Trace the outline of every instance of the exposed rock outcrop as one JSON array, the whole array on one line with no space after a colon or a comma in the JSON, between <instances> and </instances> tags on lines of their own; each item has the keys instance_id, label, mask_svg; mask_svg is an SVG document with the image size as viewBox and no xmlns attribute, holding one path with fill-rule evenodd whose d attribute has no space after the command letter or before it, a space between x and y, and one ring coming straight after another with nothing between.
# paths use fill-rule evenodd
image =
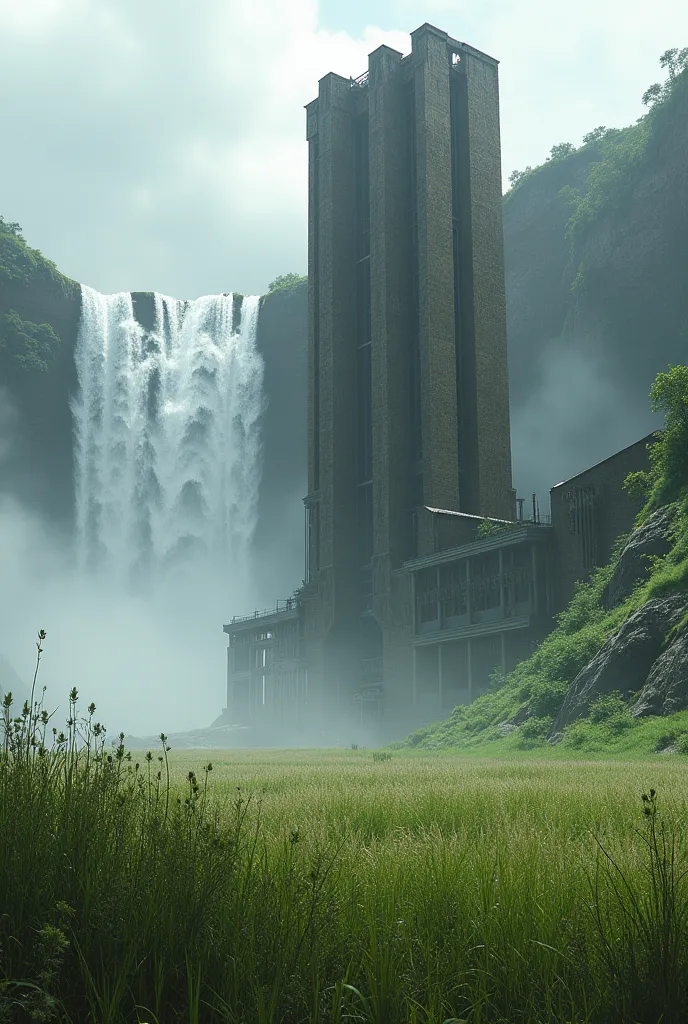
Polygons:
<instances>
[{"instance_id":1,"label":"exposed rock outcrop","mask_svg":"<svg viewBox=\"0 0 688 1024\"><path fill-rule=\"evenodd\" d=\"M654 663L646 683L631 710L635 717L650 715L667 715L688 708L688 628L684 628Z\"/></svg>"},{"instance_id":2,"label":"exposed rock outcrop","mask_svg":"<svg viewBox=\"0 0 688 1024\"><path fill-rule=\"evenodd\" d=\"M633 532L623 550L613 574L602 594L602 604L605 609L609 610L619 605L630 596L635 586L648 577L651 568L650 557L662 557L668 553L671 548L672 529L675 510L674 506L666 506L655 511L644 524Z\"/></svg>"},{"instance_id":3,"label":"exposed rock outcrop","mask_svg":"<svg viewBox=\"0 0 688 1024\"><path fill-rule=\"evenodd\" d=\"M599 696L617 690L628 696L646 686L655 664L663 653L667 634L683 617L687 603L685 595L672 595L668 597L649 600L627 619L620 628L603 646L597 654L578 674L572 683L560 711L551 727L550 738L562 731L566 725L585 715L591 702ZM688 692L688 678L684 677L684 686ZM675 678L667 673L667 678Z\"/></svg>"}]
</instances>

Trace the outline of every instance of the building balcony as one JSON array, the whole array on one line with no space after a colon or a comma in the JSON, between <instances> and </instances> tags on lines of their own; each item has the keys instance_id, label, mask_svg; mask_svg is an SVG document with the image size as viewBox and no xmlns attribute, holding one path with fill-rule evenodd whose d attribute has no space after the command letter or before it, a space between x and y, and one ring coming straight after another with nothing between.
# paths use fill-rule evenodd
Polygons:
<instances>
[{"instance_id":1,"label":"building balcony","mask_svg":"<svg viewBox=\"0 0 688 1024\"><path fill-rule=\"evenodd\" d=\"M270 608L257 610L250 614L233 616L229 623L223 625L223 632L232 633L239 627L245 628L258 622L262 625L279 620L286 620L290 618L297 618L300 604L298 597L292 597L281 600L277 600L274 606Z\"/></svg>"}]
</instances>

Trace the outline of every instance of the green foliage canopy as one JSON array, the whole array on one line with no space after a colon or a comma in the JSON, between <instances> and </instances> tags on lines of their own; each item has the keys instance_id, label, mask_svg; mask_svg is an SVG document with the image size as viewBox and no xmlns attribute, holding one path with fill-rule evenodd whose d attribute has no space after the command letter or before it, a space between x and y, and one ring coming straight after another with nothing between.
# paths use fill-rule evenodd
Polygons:
<instances>
[{"instance_id":1,"label":"green foliage canopy","mask_svg":"<svg viewBox=\"0 0 688 1024\"><path fill-rule=\"evenodd\" d=\"M645 495L648 500L640 518L646 518L653 510L667 504L688 498L688 366L669 366L667 371L658 374L650 390L651 410L665 413L664 430L658 435L655 443L650 449L651 466L649 472L637 472L629 474L624 483L624 488L631 494L636 496Z\"/></svg>"},{"instance_id":2,"label":"green foliage canopy","mask_svg":"<svg viewBox=\"0 0 688 1024\"><path fill-rule=\"evenodd\" d=\"M269 284L269 289L268 294L283 293L292 293L298 289L303 283L307 281L307 277L294 272L290 272L286 274L280 275Z\"/></svg>"}]
</instances>

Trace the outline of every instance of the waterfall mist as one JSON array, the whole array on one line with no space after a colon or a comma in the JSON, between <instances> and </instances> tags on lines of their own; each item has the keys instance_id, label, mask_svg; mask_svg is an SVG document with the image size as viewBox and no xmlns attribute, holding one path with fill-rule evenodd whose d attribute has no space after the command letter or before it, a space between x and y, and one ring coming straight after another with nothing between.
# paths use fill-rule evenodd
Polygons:
<instances>
[{"instance_id":1,"label":"waterfall mist","mask_svg":"<svg viewBox=\"0 0 688 1024\"><path fill-rule=\"evenodd\" d=\"M224 621L233 614L251 610L262 599L255 589L251 541L256 523L261 464L260 425L264 409L263 360L255 345L259 298L217 294L185 302L157 294L150 297L155 309L151 330L136 321L131 294L104 295L83 286L81 323L75 355L78 389L73 402L76 537L73 546L9 500L0 507L3 564L13 582L12 599L3 611L3 649L24 680L31 679L36 629L48 630L41 680L48 687L46 706L65 708L67 690L76 685L86 704L93 700L111 736L121 730L138 736L208 726L226 704Z\"/></svg>"}]
</instances>

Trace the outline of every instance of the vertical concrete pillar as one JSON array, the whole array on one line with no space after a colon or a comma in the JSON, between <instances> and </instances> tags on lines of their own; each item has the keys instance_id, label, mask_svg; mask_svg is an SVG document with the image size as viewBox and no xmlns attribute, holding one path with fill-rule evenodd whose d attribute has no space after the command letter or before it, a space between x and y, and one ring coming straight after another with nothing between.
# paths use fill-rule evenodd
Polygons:
<instances>
[{"instance_id":1,"label":"vertical concrete pillar","mask_svg":"<svg viewBox=\"0 0 688 1024\"><path fill-rule=\"evenodd\" d=\"M498 61L468 46L460 45L460 69L451 73L465 75L464 109L458 114L465 133L460 141L467 157L462 163L468 173L469 200L467 208L470 261L469 283L471 288L474 407L474 445L477 450L477 513L515 519L515 496L511 484L511 458L503 239L498 70Z\"/></svg>"},{"instance_id":2,"label":"vertical concrete pillar","mask_svg":"<svg viewBox=\"0 0 688 1024\"><path fill-rule=\"evenodd\" d=\"M447 509L459 509L458 474L458 446L453 281L451 148L448 35L426 24L412 34L412 52L416 105L416 151L420 353L421 361L421 413L423 440L424 501L431 506Z\"/></svg>"},{"instance_id":3,"label":"vertical concrete pillar","mask_svg":"<svg viewBox=\"0 0 688 1024\"><path fill-rule=\"evenodd\" d=\"M499 587L500 607L501 617L504 618L505 614L505 604L506 606L505 597L504 577L503 566L503 549L500 548L498 552L499 566L498 564L499 582Z\"/></svg>"},{"instance_id":4,"label":"vertical concrete pillar","mask_svg":"<svg viewBox=\"0 0 688 1024\"><path fill-rule=\"evenodd\" d=\"M319 176L318 243L320 394L319 438L320 460L320 547L321 565L338 567L351 563L355 545L355 522L354 433L351 422L351 411L354 406L355 386L354 302L354 248L351 109L349 80L330 73L321 80L318 100Z\"/></svg>"},{"instance_id":5,"label":"vertical concrete pillar","mask_svg":"<svg viewBox=\"0 0 688 1024\"><path fill-rule=\"evenodd\" d=\"M466 569L466 596L467 618L468 622L472 624L473 618L473 611L471 595L471 559L467 558L465 561Z\"/></svg>"},{"instance_id":6,"label":"vertical concrete pillar","mask_svg":"<svg viewBox=\"0 0 688 1024\"><path fill-rule=\"evenodd\" d=\"M473 698L473 688L472 683L473 679L472 674L472 642L470 637L466 640L467 646L467 662L468 684L469 703L471 703Z\"/></svg>"},{"instance_id":7,"label":"vertical concrete pillar","mask_svg":"<svg viewBox=\"0 0 688 1024\"><path fill-rule=\"evenodd\" d=\"M411 325L408 279L407 183L405 174L404 95L398 72L402 54L383 45L369 55L370 205L370 267L371 289L373 475L374 483L374 551L376 555L389 555L392 568L399 567L404 556L407 474L409 439L409 406L407 390L409 341Z\"/></svg>"}]
</instances>

